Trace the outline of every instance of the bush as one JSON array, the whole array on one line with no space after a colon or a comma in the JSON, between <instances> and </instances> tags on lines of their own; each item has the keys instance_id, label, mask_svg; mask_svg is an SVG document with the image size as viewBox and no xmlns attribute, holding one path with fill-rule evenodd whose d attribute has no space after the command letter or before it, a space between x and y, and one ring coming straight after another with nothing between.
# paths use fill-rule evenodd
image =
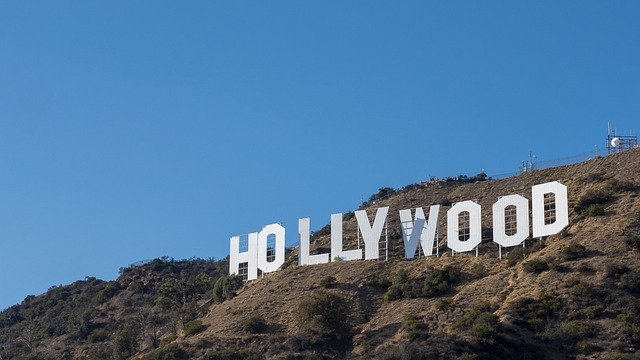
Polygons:
<instances>
[{"instance_id":1,"label":"bush","mask_svg":"<svg viewBox=\"0 0 640 360\"><path fill-rule=\"evenodd\" d=\"M438 299L434 305L434 309L441 311L446 311L450 309L453 305L453 304L452 300L448 298L443 298L445 299Z\"/></svg>"},{"instance_id":2,"label":"bush","mask_svg":"<svg viewBox=\"0 0 640 360\"><path fill-rule=\"evenodd\" d=\"M418 316L405 314L403 317L402 328L408 333L410 342L411 341L418 339L426 338L428 334L428 329L422 318Z\"/></svg>"},{"instance_id":3,"label":"bush","mask_svg":"<svg viewBox=\"0 0 640 360\"><path fill-rule=\"evenodd\" d=\"M405 293L408 293L409 289L409 277L407 271L401 268L395 276L391 284L388 288L384 296L384 300L389 301L397 300L405 296Z\"/></svg>"},{"instance_id":4,"label":"bush","mask_svg":"<svg viewBox=\"0 0 640 360\"><path fill-rule=\"evenodd\" d=\"M640 251L640 237L636 235L630 235L625 241L627 246L631 249L633 249L639 251Z\"/></svg>"},{"instance_id":5,"label":"bush","mask_svg":"<svg viewBox=\"0 0 640 360\"><path fill-rule=\"evenodd\" d=\"M113 358L118 359L125 359L130 357L134 355L137 351L138 343L140 336L138 327L131 324L121 327L116 333L114 337L113 346Z\"/></svg>"},{"instance_id":6,"label":"bush","mask_svg":"<svg viewBox=\"0 0 640 360\"><path fill-rule=\"evenodd\" d=\"M266 331L268 327L265 321L261 316L257 315L253 315L243 321L243 327L242 325L244 331L253 334L262 333Z\"/></svg>"},{"instance_id":7,"label":"bush","mask_svg":"<svg viewBox=\"0 0 640 360\"><path fill-rule=\"evenodd\" d=\"M640 295L640 272L636 270L632 270L625 274L621 275L620 280L620 284L622 288L626 290L635 295Z\"/></svg>"},{"instance_id":8,"label":"bush","mask_svg":"<svg viewBox=\"0 0 640 360\"><path fill-rule=\"evenodd\" d=\"M576 283L571 285L569 292L579 300L583 304L602 303L607 295L607 291L601 287L585 282L580 281L576 281Z\"/></svg>"},{"instance_id":9,"label":"bush","mask_svg":"<svg viewBox=\"0 0 640 360\"><path fill-rule=\"evenodd\" d=\"M478 279L483 278L486 274L486 270L483 264L479 262L477 262L472 265L470 269L469 274L473 279Z\"/></svg>"},{"instance_id":10,"label":"bush","mask_svg":"<svg viewBox=\"0 0 640 360\"><path fill-rule=\"evenodd\" d=\"M539 259L533 259L523 263L523 270L529 273L538 274L543 272L549 270L549 265L547 260Z\"/></svg>"},{"instance_id":11,"label":"bush","mask_svg":"<svg viewBox=\"0 0 640 360\"><path fill-rule=\"evenodd\" d=\"M320 280L320 285L325 288L329 288L334 286L336 283L336 278L332 276L326 276Z\"/></svg>"},{"instance_id":12,"label":"bush","mask_svg":"<svg viewBox=\"0 0 640 360\"><path fill-rule=\"evenodd\" d=\"M200 320L194 320L187 322L184 326L184 332L186 336L188 336L196 334L201 332L205 330L207 326L203 324Z\"/></svg>"},{"instance_id":13,"label":"bush","mask_svg":"<svg viewBox=\"0 0 640 360\"><path fill-rule=\"evenodd\" d=\"M390 280L386 279L372 278L374 279L368 279L368 280L364 282L364 285L375 288L379 288L386 289L393 283Z\"/></svg>"},{"instance_id":14,"label":"bush","mask_svg":"<svg viewBox=\"0 0 640 360\"><path fill-rule=\"evenodd\" d=\"M424 346L420 343L403 342L385 347L376 353L376 358L383 360L404 360L408 359L417 360L428 360L442 358L442 354L432 347Z\"/></svg>"},{"instance_id":15,"label":"bush","mask_svg":"<svg viewBox=\"0 0 640 360\"><path fill-rule=\"evenodd\" d=\"M636 344L640 344L640 301L634 298L630 298L632 299L627 300L622 313L618 315L617 319L622 323L625 334Z\"/></svg>"},{"instance_id":16,"label":"bush","mask_svg":"<svg viewBox=\"0 0 640 360\"><path fill-rule=\"evenodd\" d=\"M478 338L491 339L497 332L497 328L499 321L497 316L488 312L482 312L478 310L468 310L463 316L456 319L453 324L452 328L454 332L460 332L465 331Z\"/></svg>"},{"instance_id":17,"label":"bush","mask_svg":"<svg viewBox=\"0 0 640 360\"><path fill-rule=\"evenodd\" d=\"M613 200L613 194L608 190L601 189L599 190L589 191L582 196L577 203L574 208L577 213L582 213L592 205L602 205L607 203Z\"/></svg>"},{"instance_id":18,"label":"bush","mask_svg":"<svg viewBox=\"0 0 640 360\"><path fill-rule=\"evenodd\" d=\"M588 339L594 336L598 331L597 325L594 321L580 320L572 320L570 321L562 322L557 327L548 329L544 336L551 340L559 340L561 344L570 345L574 345L580 342Z\"/></svg>"},{"instance_id":19,"label":"bush","mask_svg":"<svg viewBox=\"0 0 640 360\"><path fill-rule=\"evenodd\" d=\"M619 280L621 276L629 272L630 270L627 266L617 263L611 263L606 265L606 276L610 278L612 278L616 280Z\"/></svg>"},{"instance_id":20,"label":"bush","mask_svg":"<svg viewBox=\"0 0 640 360\"><path fill-rule=\"evenodd\" d=\"M605 215L605 211L603 207L601 205L597 204L590 204L587 208L585 214L590 217L601 216Z\"/></svg>"},{"instance_id":21,"label":"bush","mask_svg":"<svg viewBox=\"0 0 640 360\"><path fill-rule=\"evenodd\" d=\"M151 353L144 356L141 360L185 360L190 358L188 353L183 349L176 345L172 344L165 347L156 350Z\"/></svg>"},{"instance_id":22,"label":"bush","mask_svg":"<svg viewBox=\"0 0 640 360\"><path fill-rule=\"evenodd\" d=\"M349 322L348 316L350 312L350 306L348 301L342 296L328 292L323 291L312 294L301 301L296 309L296 319L300 328L309 333L324 339L328 339L347 340L352 334L352 328Z\"/></svg>"},{"instance_id":23,"label":"bush","mask_svg":"<svg viewBox=\"0 0 640 360\"><path fill-rule=\"evenodd\" d=\"M625 180L619 180L614 178L607 181L606 185L605 185L607 189L613 192L618 192L616 193L623 192L634 191L638 189L638 186L632 182Z\"/></svg>"},{"instance_id":24,"label":"bush","mask_svg":"<svg viewBox=\"0 0 640 360\"><path fill-rule=\"evenodd\" d=\"M88 336L88 338L89 342L94 343L98 343L108 341L111 335L111 333L110 332L104 329L99 329L94 331Z\"/></svg>"},{"instance_id":25,"label":"bush","mask_svg":"<svg viewBox=\"0 0 640 360\"><path fill-rule=\"evenodd\" d=\"M512 267L525 258L525 254L524 249L523 247L518 246L513 248L508 252L506 256L507 262L508 265Z\"/></svg>"},{"instance_id":26,"label":"bush","mask_svg":"<svg viewBox=\"0 0 640 360\"><path fill-rule=\"evenodd\" d=\"M568 261L573 260L579 259L587 256L588 254L585 246L581 244L575 242L570 244L562 250L563 258Z\"/></svg>"},{"instance_id":27,"label":"bush","mask_svg":"<svg viewBox=\"0 0 640 360\"><path fill-rule=\"evenodd\" d=\"M582 180L593 183L594 182L598 182L602 180L604 174L602 173L588 173L582 177Z\"/></svg>"},{"instance_id":28,"label":"bush","mask_svg":"<svg viewBox=\"0 0 640 360\"><path fill-rule=\"evenodd\" d=\"M367 206L369 206L380 200L384 199L396 193L398 191L394 189L389 187L382 187L384 188L379 188L378 192L370 196L368 200L365 202L361 204L361 208L363 208Z\"/></svg>"},{"instance_id":29,"label":"bush","mask_svg":"<svg viewBox=\"0 0 640 360\"><path fill-rule=\"evenodd\" d=\"M111 281L97 294L95 300L97 304L101 304L107 301L117 294L121 289L121 288L119 283L115 281Z\"/></svg>"},{"instance_id":30,"label":"bush","mask_svg":"<svg viewBox=\"0 0 640 360\"><path fill-rule=\"evenodd\" d=\"M432 297L444 293L449 290L453 284L460 280L461 274L459 269L454 266L446 266L441 269L428 269L423 280L417 279L410 279L405 270L400 270L396 275L391 285L388 289L384 296L385 301L391 301L403 298Z\"/></svg>"},{"instance_id":31,"label":"bush","mask_svg":"<svg viewBox=\"0 0 640 360\"><path fill-rule=\"evenodd\" d=\"M238 349L224 349L208 352L205 355L205 359L209 360L255 360L262 359L261 355L252 350Z\"/></svg>"},{"instance_id":32,"label":"bush","mask_svg":"<svg viewBox=\"0 0 640 360\"><path fill-rule=\"evenodd\" d=\"M550 322L550 320L558 318L561 314L563 310L563 304L561 299L556 295L547 293L542 295L541 299L523 298L516 299L511 308L514 314L535 330L542 330L546 324Z\"/></svg>"},{"instance_id":33,"label":"bush","mask_svg":"<svg viewBox=\"0 0 640 360\"><path fill-rule=\"evenodd\" d=\"M453 266L446 266L439 270L435 269L428 271L422 287L420 295L423 297L427 297L442 293L450 289L451 285L459 280L460 276L460 272L458 268Z\"/></svg>"}]
</instances>

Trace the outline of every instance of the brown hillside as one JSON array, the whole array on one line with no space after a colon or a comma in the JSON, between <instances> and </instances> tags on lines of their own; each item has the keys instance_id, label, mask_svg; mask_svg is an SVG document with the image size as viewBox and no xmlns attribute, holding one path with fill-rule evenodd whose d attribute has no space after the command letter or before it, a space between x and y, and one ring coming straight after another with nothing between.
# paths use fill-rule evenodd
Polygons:
<instances>
[{"instance_id":1,"label":"brown hillside","mask_svg":"<svg viewBox=\"0 0 640 360\"><path fill-rule=\"evenodd\" d=\"M0 314L0 358L122 358L169 359L192 358L215 359L271 358L276 359L355 358L411 359L432 358L632 358L640 345L640 233L640 203L637 197L640 186L640 148L578 164L530 172L508 179L462 183L455 181L412 185L365 207L372 216L376 207L389 206L390 260L340 262L304 267L297 266L297 249L291 249L285 268L244 285L236 294L221 297L211 290L216 281L221 285L227 265L222 262L157 260L144 266L125 269L117 282L108 283L93 279L55 289L46 294L26 299L23 303ZM563 233L542 239L528 239L525 251L520 247L503 252L503 259L497 258L497 245L491 242L491 205L502 195L521 194L530 199L532 185L559 180L569 189L570 224ZM404 260L398 210L443 203L440 215L440 256ZM484 237L478 253L452 254L446 251L445 215L452 202L475 199L482 206ZM355 217L345 214L344 233L346 249L356 248ZM329 234L324 228L312 237L312 250L329 251ZM150 313L163 319L156 328L149 325ZM47 330L53 320L66 322L62 329ZM71 309L84 309L80 316L71 316ZM79 320L80 331L73 326L73 318ZM35 335L28 347L25 335Z\"/></svg>"},{"instance_id":2,"label":"brown hillside","mask_svg":"<svg viewBox=\"0 0 640 360\"><path fill-rule=\"evenodd\" d=\"M570 354L593 357L606 353L630 351L636 347L624 333L625 324L614 315L622 311L625 305L575 298L576 286L584 291L609 289L615 281L606 273L611 264L622 264L638 271L637 251L631 251L624 240L635 234L640 210L637 187L640 182L640 150L632 150L621 154L592 160L579 164L537 171L506 179L459 185L444 183L427 184L397 193L367 208L372 216L376 207L389 206L391 261L369 261L341 262L306 267L292 266L247 285L238 296L224 303L212 306L203 320L209 327L206 331L187 341L194 344L203 339L242 339L262 345L261 352L275 341L270 335L248 340L242 329L243 319L259 313L269 324L277 325L279 331L290 335L300 331L294 315L297 304L311 293L322 289L319 282L328 275L336 277L337 285L330 290L346 296L353 305L356 325L352 356L381 354L384 348L407 342L407 334L403 327L403 315L414 314L421 317L430 332L441 332L446 336L455 335L451 325L470 309L488 306L512 337L544 356L561 357ZM502 195L523 194L530 199L531 185L558 180L569 188L570 224L565 234L541 240L528 240L527 261L549 261L553 269L536 275L523 270L523 262L511 267L507 259L497 260L497 246L488 239L481 246L479 259L473 253L452 255L445 251L446 236L442 234L440 240L442 256L404 261L398 211L406 208L474 199L483 206L483 228L491 228L491 205ZM565 317L577 325L598 328L598 333L572 346L551 341L541 341L534 331L523 331L513 308L524 299L539 299L549 293L564 301ZM448 265L459 266L466 278L446 295L452 302L452 308L446 311L435 309L440 297L411 299L384 302L383 292L366 285L375 280L392 278L402 268L412 277L419 278L430 268L441 268ZM591 192L601 190L611 194L612 199L603 205L605 213L601 216L588 216L577 212L574 207ZM355 217L350 217L344 224L345 239L355 248ZM563 250L574 244L584 245L585 251L574 259L567 259ZM315 247L329 251L329 234L316 238ZM440 225L444 230L445 216L446 206L441 210ZM600 314L586 317L579 313L587 309ZM594 294L577 294L590 297Z\"/></svg>"}]
</instances>

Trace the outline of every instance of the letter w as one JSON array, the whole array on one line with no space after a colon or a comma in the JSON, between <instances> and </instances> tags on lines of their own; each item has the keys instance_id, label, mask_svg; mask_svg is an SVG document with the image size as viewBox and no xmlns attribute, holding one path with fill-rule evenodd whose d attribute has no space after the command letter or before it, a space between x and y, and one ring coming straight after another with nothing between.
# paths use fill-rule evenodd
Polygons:
<instances>
[{"instance_id":1,"label":"letter w","mask_svg":"<svg viewBox=\"0 0 640 360\"><path fill-rule=\"evenodd\" d=\"M415 209L415 221L412 216L411 209L404 209L399 212L405 247L405 259L412 259L415 254L418 242L420 242L423 252L427 256L433 255L433 249L436 244L436 232L438 224L438 218L440 205L430 206L428 221L425 217L423 209L420 207Z\"/></svg>"}]
</instances>

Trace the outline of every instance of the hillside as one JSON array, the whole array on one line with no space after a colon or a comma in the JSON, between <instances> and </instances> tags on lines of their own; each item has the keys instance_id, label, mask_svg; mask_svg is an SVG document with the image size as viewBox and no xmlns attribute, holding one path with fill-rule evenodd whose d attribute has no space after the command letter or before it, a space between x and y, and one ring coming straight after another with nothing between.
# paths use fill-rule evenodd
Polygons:
<instances>
[{"instance_id":1,"label":"hillside","mask_svg":"<svg viewBox=\"0 0 640 360\"><path fill-rule=\"evenodd\" d=\"M560 359L569 358L634 358L640 343L640 203L637 198L640 187L640 148L564 167L534 171L506 179L471 182L454 180L410 185L398 191L386 191L373 203L363 204L372 216L376 207L389 206L390 261L343 261L304 267L297 266L297 249L290 249L285 268L240 287L236 278L227 276L227 262L197 259L178 261L165 258L122 270L118 280L107 282L91 278L51 289L43 295L27 297L23 302L0 313L0 359L103 359L115 358L174 359L188 358L219 359L271 358L278 359L354 358L411 359L448 358ZM568 187L570 224L562 233L542 239L528 239L526 248L517 247L503 253L503 259L498 259L498 246L491 241L491 205L501 196L519 193L530 199L532 185L558 180ZM446 229L444 213L452 203L472 199L482 205L484 237L478 253L452 254L446 251L444 230L439 237L440 257L423 257L405 261L398 210L441 203L440 227ZM355 248L356 221L351 212L344 217L345 249ZM330 235L326 227L312 236L312 249L328 252Z\"/></svg>"}]
</instances>

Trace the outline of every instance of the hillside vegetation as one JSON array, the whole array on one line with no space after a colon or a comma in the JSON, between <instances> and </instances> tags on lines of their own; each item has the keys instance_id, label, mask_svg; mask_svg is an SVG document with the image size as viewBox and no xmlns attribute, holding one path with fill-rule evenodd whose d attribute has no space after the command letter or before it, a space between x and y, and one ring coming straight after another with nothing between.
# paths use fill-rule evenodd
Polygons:
<instances>
[{"instance_id":1,"label":"hillside vegetation","mask_svg":"<svg viewBox=\"0 0 640 360\"><path fill-rule=\"evenodd\" d=\"M289 250L284 268L247 284L227 274L227 262L197 259L178 261L165 258L126 268L114 282L88 278L65 286L53 287L43 295L32 296L0 313L0 359L341 359L433 359L553 359L576 358L637 359L636 351L640 346L640 173L640 148L570 166L534 171L503 180L490 180L482 176L456 178L408 186L399 190L384 188L361 206L373 217L376 207L389 206L390 261L340 261L315 266L297 266L297 248ZM498 246L491 241L491 205L501 196L519 193L530 199L532 185L558 180L569 188L570 224L562 233L542 239L527 239L526 246L503 250L503 259L498 259ZM439 257L422 257L405 261L398 210L441 203ZM478 252L451 255L446 249L445 214L451 203L473 199L483 206L483 239ZM356 247L356 222L351 212L346 214L344 226L345 250ZM327 226L312 236L312 251L329 252L330 233Z\"/></svg>"}]
</instances>

